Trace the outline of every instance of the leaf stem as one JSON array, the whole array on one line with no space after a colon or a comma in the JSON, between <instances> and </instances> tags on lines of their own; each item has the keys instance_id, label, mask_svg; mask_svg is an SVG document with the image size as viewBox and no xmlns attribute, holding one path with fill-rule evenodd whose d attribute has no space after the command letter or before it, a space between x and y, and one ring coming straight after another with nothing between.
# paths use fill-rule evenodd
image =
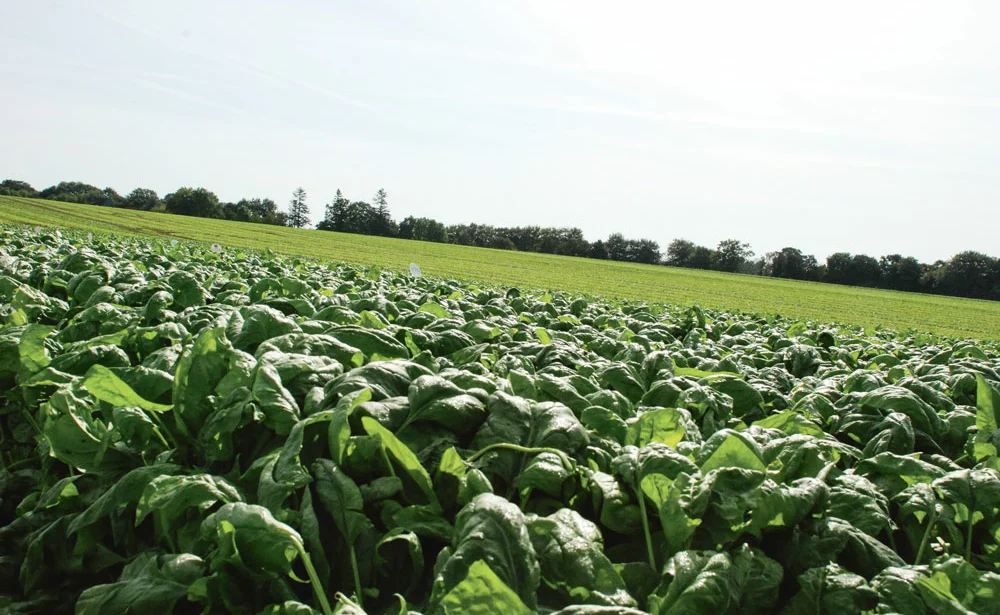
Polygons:
<instances>
[{"instance_id":1,"label":"leaf stem","mask_svg":"<svg viewBox=\"0 0 1000 615\"><path fill-rule=\"evenodd\" d=\"M923 553L929 540L930 534L937 520L937 512L936 510L931 513L929 518L927 527L926 527L919 547L915 558L914 565L916 566L920 565Z\"/></svg>"},{"instance_id":2,"label":"leaf stem","mask_svg":"<svg viewBox=\"0 0 1000 615\"><path fill-rule=\"evenodd\" d=\"M302 560L308 576L321 607L324 615L333 615L332 609L326 595L319 577L303 544L299 543L298 541L294 541L296 547Z\"/></svg>"},{"instance_id":3,"label":"leaf stem","mask_svg":"<svg viewBox=\"0 0 1000 615\"><path fill-rule=\"evenodd\" d=\"M965 560L971 564L972 537L973 527L973 509L970 507L966 539L965 552Z\"/></svg>"},{"instance_id":4,"label":"leaf stem","mask_svg":"<svg viewBox=\"0 0 1000 615\"><path fill-rule=\"evenodd\" d=\"M351 565L355 583L355 589L357 596L357 601L359 606L363 607L363 603L362 586L361 586L359 570L356 558L355 549L352 543L349 550Z\"/></svg>"},{"instance_id":5,"label":"leaf stem","mask_svg":"<svg viewBox=\"0 0 1000 615\"><path fill-rule=\"evenodd\" d=\"M656 570L655 554L654 553L645 503L645 498L640 489L637 493L639 500L639 506L648 555L650 564L653 569Z\"/></svg>"},{"instance_id":6,"label":"leaf stem","mask_svg":"<svg viewBox=\"0 0 1000 615\"><path fill-rule=\"evenodd\" d=\"M465 462L471 464L486 454L495 450L509 450L515 452L526 454L531 454L550 453L559 457L564 468L573 472L576 468L576 463L567 456L563 451L548 447L527 447L509 443L500 442L488 446L478 451L467 459Z\"/></svg>"},{"instance_id":7,"label":"leaf stem","mask_svg":"<svg viewBox=\"0 0 1000 615\"><path fill-rule=\"evenodd\" d=\"M176 439L171 431L167 427L165 423L159 417L156 412L149 412L149 414L157 424L158 428L154 428L154 431L164 445L168 449L174 449L178 448Z\"/></svg>"}]
</instances>

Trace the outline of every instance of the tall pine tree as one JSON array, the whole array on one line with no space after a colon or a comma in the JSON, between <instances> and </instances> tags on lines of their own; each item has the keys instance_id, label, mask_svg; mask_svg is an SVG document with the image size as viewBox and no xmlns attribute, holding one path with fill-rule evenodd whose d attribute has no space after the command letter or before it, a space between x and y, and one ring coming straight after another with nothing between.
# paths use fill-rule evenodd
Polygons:
<instances>
[{"instance_id":1,"label":"tall pine tree","mask_svg":"<svg viewBox=\"0 0 1000 615\"><path fill-rule=\"evenodd\" d=\"M373 227L374 234L385 236L396 236L398 228L392 219L387 200L387 192L380 188L375 195L374 199L375 217L373 221L374 229Z\"/></svg>"},{"instance_id":2,"label":"tall pine tree","mask_svg":"<svg viewBox=\"0 0 1000 615\"><path fill-rule=\"evenodd\" d=\"M298 228L304 228L309 222L309 210L306 201L307 194L301 186L293 192L293 197L289 205L288 226Z\"/></svg>"}]
</instances>

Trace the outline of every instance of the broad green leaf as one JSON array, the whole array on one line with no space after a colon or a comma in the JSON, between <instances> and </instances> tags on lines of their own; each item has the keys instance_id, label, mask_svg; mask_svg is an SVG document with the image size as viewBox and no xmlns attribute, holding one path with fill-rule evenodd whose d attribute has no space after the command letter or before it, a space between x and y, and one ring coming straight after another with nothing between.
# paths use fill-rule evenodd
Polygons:
<instances>
[{"instance_id":1,"label":"broad green leaf","mask_svg":"<svg viewBox=\"0 0 1000 615\"><path fill-rule=\"evenodd\" d=\"M529 489L536 489L555 497L561 497L564 486L572 484L573 471L564 466L560 457L552 452L542 452L527 460L522 470L517 477L517 486L522 493Z\"/></svg>"},{"instance_id":2,"label":"broad green leaf","mask_svg":"<svg viewBox=\"0 0 1000 615\"><path fill-rule=\"evenodd\" d=\"M596 405L585 408L580 416L580 421L589 429L601 436L609 437L619 443L624 443L628 432L628 425L617 415L612 411L606 408Z\"/></svg>"},{"instance_id":3,"label":"broad green leaf","mask_svg":"<svg viewBox=\"0 0 1000 615\"><path fill-rule=\"evenodd\" d=\"M703 447L703 451L710 449L711 453L700 464L701 473L707 473L713 469L733 467L764 472L766 467L759 449L754 442L736 431L727 433L721 432L714 435ZM720 443L718 436L724 436Z\"/></svg>"},{"instance_id":4,"label":"broad green leaf","mask_svg":"<svg viewBox=\"0 0 1000 615\"><path fill-rule=\"evenodd\" d=\"M318 499L333 519L339 530L349 544L353 544L364 531L372 526L363 509L364 502L360 491L356 483L331 461L327 459L320 459L313 464L312 469L315 479L315 486Z\"/></svg>"},{"instance_id":5,"label":"broad green leaf","mask_svg":"<svg viewBox=\"0 0 1000 615\"><path fill-rule=\"evenodd\" d=\"M416 486L426 499L423 503L433 503L437 502L430 476L420 463L415 454L392 433L384 428L376 421L369 417L362 417L361 422L364 429L367 433L380 439L385 450L389 455L402 469L404 473Z\"/></svg>"},{"instance_id":6,"label":"broad green leaf","mask_svg":"<svg viewBox=\"0 0 1000 615\"><path fill-rule=\"evenodd\" d=\"M351 437L350 418L354 411L359 405L371 400L372 392L368 389L360 389L344 395L333 410L328 432L330 452L331 457L336 464L342 464Z\"/></svg>"},{"instance_id":7,"label":"broad green leaf","mask_svg":"<svg viewBox=\"0 0 1000 615\"><path fill-rule=\"evenodd\" d=\"M151 512L156 517L164 531L168 531L191 510L206 510L218 503L227 504L243 500L237 489L221 478L205 474L191 476L175 476L161 475L154 478L146 485L136 507L136 525L140 524Z\"/></svg>"},{"instance_id":8,"label":"broad green leaf","mask_svg":"<svg viewBox=\"0 0 1000 615\"><path fill-rule=\"evenodd\" d=\"M542 447L557 449L571 455L586 447L590 439L585 428L569 408L557 402L532 403L528 400L502 392L498 390L486 400L489 415L472 440L472 449L481 449L494 444L505 443L535 448ZM484 469L491 478L496 474L509 484L513 481L526 456L512 451L498 450L487 457Z\"/></svg>"},{"instance_id":9,"label":"broad green leaf","mask_svg":"<svg viewBox=\"0 0 1000 615\"><path fill-rule=\"evenodd\" d=\"M173 464L158 464L134 469L123 476L109 488L82 513L74 518L66 530L68 534L74 533L128 506L135 506L139 501L146 486L156 477L172 475L180 470L180 466Z\"/></svg>"},{"instance_id":10,"label":"broad green leaf","mask_svg":"<svg viewBox=\"0 0 1000 615\"><path fill-rule=\"evenodd\" d=\"M56 327L38 324L30 324L23 332L17 346L20 364L20 380L24 380L31 375L48 366L51 362L45 343L46 338L50 336Z\"/></svg>"},{"instance_id":11,"label":"broad green leaf","mask_svg":"<svg viewBox=\"0 0 1000 615\"><path fill-rule=\"evenodd\" d=\"M406 359L410 358L410 353L404 344L383 331L371 329L350 325L334 326L327 331L328 335L348 345L359 349L365 354L369 361L400 359Z\"/></svg>"},{"instance_id":12,"label":"broad green leaf","mask_svg":"<svg viewBox=\"0 0 1000 615\"><path fill-rule=\"evenodd\" d=\"M597 526L570 509L564 508L546 517L528 516L528 532L539 561L542 581L560 593L566 600L573 602L623 606L635 606L637 602L628 594L624 581L603 552L603 542L601 534Z\"/></svg>"},{"instance_id":13,"label":"broad green leaf","mask_svg":"<svg viewBox=\"0 0 1000 615\"><path fill-rule=\"evenodd\" d=\"M437 303L431 302L426 302L418 308L417 312L425 312L433 315L438 318L446 319L451 317L451 314L444 307Z\"/></svg>"},{"instance_id":14,"label":"broad green leaf","mask_svg":"<svg viewBox=\"0 0 1000 615\"><path fill-rule=\"evenodd\" d=\"M190 553L165 555L145 552L124 567L118 582L86 588L76 602L75 611L76 615L129 615L135 613L173 613L176 603L185 599L192 584L204 574L206 566L202 559Z\"/></svg>"},{"instance_id":15,"label":"broad green leaf","mask_svg":"<svg viewBox=\"0 0 1000 615\"><path fill-rule=\"evenodd\" d=\"M705 382L710 388L730 396L733 400L733 413L737 418L752 414L761 409L764 402L763 396L753 386L742 379L733 377L711 378Z\"/></svg>"},{"instance_id":16,"label":"broad green leaf","mask_svg":"<svg viewBox=\"0 0 1000 615\"><path fill-rule=\"evenodd\" d=\"M692 615L710 613L725 613L730 607L733 598L730 580L732 561L727 554L704 551L682 551L671 558L664 566L660 583L649 598L649 607L652 615Z\"/></svg>"},{"instance_id":17,"label":"broad green leaf","mask_svg":"<svg viewBox=\"0 0 1000 615\"><path fill-rule=\"evenodd\" d=\"M650 443L659 443L672 447L676 447L684 437L686 432L682 415L682 411L672 408L663 408L645 412L629 425L624 444L643 447Z\"/></svg>"},{"instance_id":18,"label":"broad green leaf","mask_svg":"<svg viewBox=\"0 0 1000 615\"><path fill-rule=\"evenodd\" d=\"M203 540L215 542L219 550L218 557L225 561L240 562L248 566L256 567L279 574L289 574L292 563L302 550L302 538L293 528L276 520L265 507L238 502L227 504L206 518L201 525L201 535Z\"/></svg>"},{"instance_id":19,"label":"broad green leaf","mask_svg":"<svg viewBox=\"0 0 1000 615\"><path fill-rule=\"evenodd\" d=\"M823 482L814 478L807 477L796 480L790 485L777 483L767 479L760 487L760 498L752 512L751 528L756 534L773 527L795 527L803 519L810 515L814 510L823 505L828 494L828 488Z\"/></svg>"},{"instance_id":20,"label":"broad green leaf","mask_svg":"<svg viewBox=\"0 0 1000 615\"><path fill-rule=\"evenodd\" d=\"M282 384L277 368L269 364L261 364L256 371L251 391L253 398L260 410L260 421L279 435L286 435L299 420L301 413L298 404L292 395Z\"/></svg>"},{"instance_id":21,"label":"broad green leaf","mask_svg":"<svg viewBox=\"0 0 1000 615\"><path fill-rule=\"evenodd\" d=\"M421 579L424 567L424 556L421 542L417 534L402 528L396 528L391 530L381 537L375 547L375 565L381 580L380 585L381 589L407 593L416 588Z\"/></svg>"},{"instance_id":22,"label":"broad green leaf","mask_svg":"<svg viewBox=\"0 0 1000 615\"><path fill-rule=\"evenodd\" d=\"M539 581L539 566L526 524L526 519L517 506L500 497L490 494L484 494L477 497L459 512L456 519L453 549L443 562L439 561L431 599L431 603L440 604L445 596L466 578L474 564L483 561L505 585L515 590L521 601L530 608L534 608Z\"/></svg>"},{"instance_id":23,"label":"broad green leaf","mask_svg":"<svg viewBox=\"0 0 1000 615\"><path fill-rule=\"evenodd\" d=\"M975 447L977 462L989 456L997 454L997 447L994 440L997 433L1000 429L1000 394L982 375L977 373L976 378L977 383L976 406L976 426L977 430Z\"/></svg>"},{"instance_id":24,"label":"broad green leaf","mask_svg":"<svg viewBox=\"0 0 1000 615\"><path fill-rule=\"evenodd\" d=\"M887 612L920 615L925 615L929 612L920 592L919 586L921 580L927 576L927 572L911 567L891 567L882 571L871 580L870 586L877 591L879 596L879 607Z\"/></svg>"},{"instance_id":25,"label":"broad green leaf","mask_svg":"<svg viewBox=\"0 0 1000 615\"><path fill-rule=\"evenodd\" d=\"M818 438L825 438L825 433L821 427L798 412L792 410L788 410L780 413L773 414L763 419L754 422L753 425L765 428L774 429L778 429L789 435L802 434Z\"/></svg>"},{"instance_id":26,"label":"broad green leaf","mask_svg":"<svg viewBox=\"0 0 1000 615\"><path fill-rule=\"evenodd\" d=\"M798 576L799 592L792 597L783 613L790 615L831 615L843 613L860 613L872 610L878 602L878 595L866 582L864 578L845 570L834 562L822 567L813 568Z\"/></svg>"},{"instance_id":27,"label":"broad green leaf","mask_svg":"<svg viewBox=\"0 0 1000 615\"><path fill-rule=\"evenodd\" d=\"M471 432L478 428L487 416L487 411L482 401L466 392L454 384L436 375L419 376L408 388L409 412L405 424L409 424L416 421L432 421L460 434Z\"/></svg>"},{"instance_id":28,"label":"broad green leaf","mask_svg":"<svg viewBox=\"0 0 1000 615\"><path fill-rule=\"evenodd\" d=\"M138 407L151 412L165 412L171 410L172 406L151 402L136 393L133 389L110 370L102 365L92 365L88 371L83 382L83 387L97 398L114 406Z\"/></svg>"},{"instance_id":29,"label":"broad green leaf","mask_svg":"<svg viewBox=\"0 0 1000 615\"><path fill-rule=\"evenodd\" d=\"M432 615L459 615L469 613L480 615L532 615L533 611L520 599L518 595L497 576L486 562L479 560L469 566L467 575L446 594L442 597L436 609L432 611Z\"/></svg>"},{"instance_id":30,"label":"broad green leaf","mask_svg":"<svg viewBox=\"0 0 1000 615\"><path fill-rule=\"evenodd\" d=\"M172 397L177 425L183 434L196 435L212 409L209 397L214 394L226 395L237 387L250 385L250 376L246 360L253 360L248 356L233 350L225 336L225 329L221 327L207 330L198 336L191 348L182 355L177 366Z\"/></svg>"}]
</instances>

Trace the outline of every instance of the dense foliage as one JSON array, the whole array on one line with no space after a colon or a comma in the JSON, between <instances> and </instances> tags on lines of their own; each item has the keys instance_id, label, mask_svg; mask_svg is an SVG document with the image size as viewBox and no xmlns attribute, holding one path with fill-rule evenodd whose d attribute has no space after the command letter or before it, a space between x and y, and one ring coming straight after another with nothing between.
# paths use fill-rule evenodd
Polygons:
<instances>
[{"instance_id":1,"label":"dense foliage","mask_svg":"<svg viewBox=\"0 0 1000 615\"><path fill-rule=\"evenodd\" d=\"M556 293L539 296L427 278L191 245L0 230L0 381L3 388L0 499L0 605L15 613L506 613L554 612L575 614L1000 612L1000 426L1000 359L995 345L876 334L741 314L606 303Z\"/></svg>"}]
</instances>

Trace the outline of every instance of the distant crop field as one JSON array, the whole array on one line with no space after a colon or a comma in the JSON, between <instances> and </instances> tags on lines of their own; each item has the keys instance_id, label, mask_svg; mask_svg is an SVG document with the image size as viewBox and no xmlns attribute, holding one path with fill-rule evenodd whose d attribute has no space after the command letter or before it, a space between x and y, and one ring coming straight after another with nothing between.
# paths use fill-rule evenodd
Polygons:
<instances>
[{"instance_id":1,"label":"distant crop field","mask_svg":"<svg viewBox=\"0 0 1000 615\"><path fill-rule=\"evenodd\" d=\"M260 250L269 249L278 253L401 270L415 261L427 275L544 290L554 289L612 299L640 300L655 303L689 305L695 303L708 308L767 314L854 326L891 328L902 332L913 330L947 336L1000 340L1000 303L674 268L479 248L206 219L21 198L0 197L0 222L55 227L104 233L158 236Z\"/></svg>"}]
</instances>

